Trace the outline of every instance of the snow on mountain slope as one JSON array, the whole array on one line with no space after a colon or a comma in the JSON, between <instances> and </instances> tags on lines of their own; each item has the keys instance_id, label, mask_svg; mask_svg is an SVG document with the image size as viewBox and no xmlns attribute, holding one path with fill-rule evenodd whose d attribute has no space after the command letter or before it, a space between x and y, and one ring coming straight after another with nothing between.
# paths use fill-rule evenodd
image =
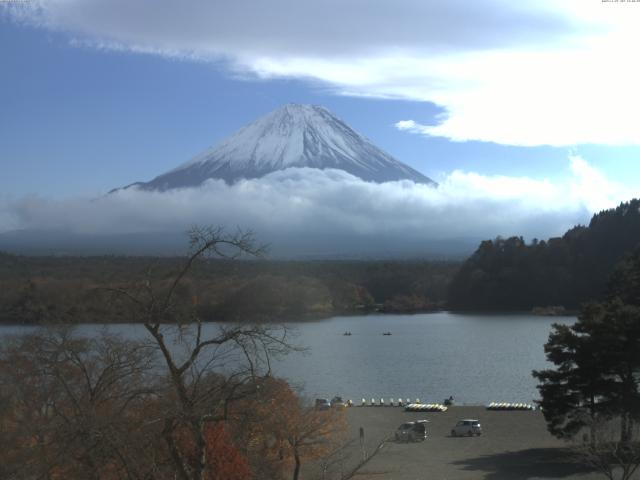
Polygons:
<instances>
[{"instance_id":1,"label":"snow on mountain slope","mask_svg":"<svg viewBox=\"0 0 640 480\"><path fill-rule=\"evenodd\" d=\"M231 184L241 179L259 178L272 172L293 167L304 167L324 169L330 168L343 170L366 181L381 182L409 179L415 182L436 185L432 180L381 150L323 107L311 105L288 104L262 117L237 131L225 140L176 168L149 181L132 184L144 189L161 190L183 187L196 186L211 178L222 179Z\"/></svg>"}]
</instances>

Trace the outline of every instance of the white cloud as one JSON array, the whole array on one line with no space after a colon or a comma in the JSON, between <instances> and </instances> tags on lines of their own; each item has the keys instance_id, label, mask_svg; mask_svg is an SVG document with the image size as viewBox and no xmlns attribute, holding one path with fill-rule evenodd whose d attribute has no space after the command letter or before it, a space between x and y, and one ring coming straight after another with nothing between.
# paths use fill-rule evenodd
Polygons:
<instances>
[{"instance_id":1,"label":"white cloud","mask_svg":"<svg viewBox=\"0 0 640 480\"><path fill-rule=\"evenodd\" d=\"M412 133L421 133L427 135L431 127L426 125L419 124L413 120L401 120L396 122L394 126L401 131L406 131Z\"/></svg>"},{"instance_id":2,"label":"white cloud","mask_svg":"<svg viewBox=\"0 0 640 480\"><path fill-rule=\"evenodd\" d=\"M79 198L59 200L32 197L3 202L0 207L1 231L16 228L98 234L183 231L193 224L209 224L250 227L263 239L272 242L276 251L283 253L284 246L299 243L298 247L309 252L353 253L366 248L373 253L383 251L403 254L408 244L413 248L423 242L444 241L463 238L476 240L498 236L520 235L542 238L561 234L575 224L586 222L593 212L614 206L640 193L626 190L608 180L582 158L572 157L570 161L572 175L569 181L560 183L523 177L487 176L472 172L454 171L436 188L404 181L379 184L364 182L340 170L292 169L276 172L261 179L244 181L231 186L215 179L198 188L153 192L130 189L92 200Z\"/></svg>"},{"instance_id":3,"label":"white cloud","mask_svg":"<svg viewBox=\"0 0 640 480\"><path fill-rule=\"evenodd\" d=\"M640 19L640 3L607 3L599 0L551 0L511 1L501 0L426 2L419 0L399 0L392 2L325 0L321 2L286 0L263 2L174 2L167 0L143 0L133 3L122 0L36 0L9 7L13 18L72 35L75 43L205 61L224 61L233 70L266 78L289 77L317 79L332 85L338 93L434 102L448 111L440 124L410 130L460 141L477 140L516 145L640 144L637 128L640 96L636 94L640 73L633 62L640 36L636 27Z\"/></svg>"}]
</instances>

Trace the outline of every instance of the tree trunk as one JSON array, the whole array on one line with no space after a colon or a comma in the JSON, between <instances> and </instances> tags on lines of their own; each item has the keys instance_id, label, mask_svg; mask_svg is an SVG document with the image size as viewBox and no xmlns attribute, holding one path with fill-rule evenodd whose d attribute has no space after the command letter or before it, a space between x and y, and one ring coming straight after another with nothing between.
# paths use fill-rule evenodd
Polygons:
<instances>
[{"instance_id":1,"label":"tree trunk","mask_svg":"<svg viewBox=\"0 0 640 480\"><path fill-rule=\"evenodd\" d=\"M295 466L293 476L293 480L298 480L301 466L300 456L296 448L294 451Z\"/></svg>"},{"instance_id":2,"label":"tree trunk","mask_svg":"<svg viewBox=\"0 0 640 480\"><path fill-rule=\"evenodd\" d=\"M628 415L625 411L621 414L620 439L620 443L624 446L628 444L629 440L629 422Z\"/></svg>"},{"instance_id":3,"label":"tree trunk","mask_svg":"<svg viewBox=\"0 0 640 480\"><path fill-rule=\"evenodd\" d=\"M182 480L190 480L189 477L188 468L173 438L174 426L172 419L167 418L162 432L162 435L165 440L175 467L176 469L176 479L180 478Z\"/></svg>"},{"instance_id":4,"label":"tree trunk","mask_svg":"<svg viewBox=\"0 0 640 480\"><path fill-rule=\"evenodd\" d=\"M195 431L195 438L197 458L197 463L194 469L194 480L201 480L203 477L207 463L206 452L206 443L204 431L206 423L202 417L196 421L192 421L192 427Z\"/></svg>"},{"instance_id":5,"label":"tree trunk","mask_svg":"<svg viewBox=\"0 0 640 480\"><path fill-rule=\"evenodd\" d=\"M596 417L597 413L596 412L596 404L595 395L592 393L590 397L590 415L591 419L590 430L590 436L589 441L591 448L596 449L596 436L597 432Z\"/></svg>"}]
</instances>

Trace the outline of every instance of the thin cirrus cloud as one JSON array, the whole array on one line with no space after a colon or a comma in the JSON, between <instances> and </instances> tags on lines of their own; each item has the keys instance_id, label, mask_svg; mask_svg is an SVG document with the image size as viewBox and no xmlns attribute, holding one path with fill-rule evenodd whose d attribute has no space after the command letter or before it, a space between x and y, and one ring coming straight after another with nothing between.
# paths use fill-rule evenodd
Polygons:
<instances>
[{"instance_id":1,"label":"thin cirrus cloud","mask_svg":"<svg viewBox=\"0 0 640 480\"><path fill-rule=\"evenodd\" d=\"M492 48L514 41L531 44L563 36L574 21L552 8L532 8L533 2L514 2L503 0L428 2L420 0L400 0L393 2L372 2L368 0L325 0L321 2L301 2L297 0L273 0L269 2L242 0L231 2L216 0L212 1L174 2L170 0L141 0L134 3L124 0L33 0L14 5L10 12L14 18L54 30L65 31L90 44L153 52L169 56L180 56L208 60L228 55L239 59L253 57L325 58L353 55L364 57L395 49L416 49L424 51L468 49L470 45Z\"/></svg>"},{"instance_id":2,"label":"thin cirrus cloud","mask_svg":"<svg viewBox=\"0 0 640 480\"><path fill-rule=\"evenodd\" d=\"M339 94L408 99L435 103L447 111L438 124L421 126L408 131L460 141L473 140L520 146L593 144L616 145L640 145L636 116L640 108L640 97L634 93L640 81L640 72L632 62L639 39L636 26L640 16L639 4L576 0L541 0L516 2L501 0L426 2L418 0L400 0L392 2L370 2L366 0L307 2L293 0L177 3L166 0L142 0L134 3L121 0L52 0L15 5L10 13L14 19L69 34L75 44L168 56L208 62L223 62L232 72L268 78L307 78L327 83Z\"/></svg>"},{"instance_id":3,"label":"thin cirrus cloud","mask_svg":"<svg viewBox=\"0 0 640 480\"><path fill-rule=\"evenodd\" d=\"M326 252L357 253L365 246L373 253L399 253L408 245L462 238L476 240L503 235L520 235L543 238L561 234L573 225L586 222L592 213L630 198L632 194L609 180L580 157L570 157L571 178L563 183L524 177L489 176L471 172L455 171L442 180L438 188L403 181L380 184L365 182L340 170L292 169L275 172L260 179L240 181L232 186L218 180L211 180L199 187L158 192L127 189L96 199L81 198L58 200L34 197L3 201L0 207L1 230L63 231L81 234L104 235L183 231L193 224L233 225L250 226L261 238L274 244L277 249L293 237L308 252Z\"/></svg>"}]
</instances>

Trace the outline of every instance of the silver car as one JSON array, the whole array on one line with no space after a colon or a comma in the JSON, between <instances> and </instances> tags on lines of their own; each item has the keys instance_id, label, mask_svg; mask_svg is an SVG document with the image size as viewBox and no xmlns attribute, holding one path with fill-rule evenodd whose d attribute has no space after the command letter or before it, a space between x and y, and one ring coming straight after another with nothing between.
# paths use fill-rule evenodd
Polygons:
<instances>
[{"instance_id":1,"label":"silver car","mask_svg":"<svg viewBox=\"0 0 640 480\"><path fill-rule=\"evenodd\" d=\"M457 422L457 423L451 431L451 436L471 436L478 435L478 436L482 434L482 429L481 425L477 419L463 419Z\"/></svg>"}]
</instances>

